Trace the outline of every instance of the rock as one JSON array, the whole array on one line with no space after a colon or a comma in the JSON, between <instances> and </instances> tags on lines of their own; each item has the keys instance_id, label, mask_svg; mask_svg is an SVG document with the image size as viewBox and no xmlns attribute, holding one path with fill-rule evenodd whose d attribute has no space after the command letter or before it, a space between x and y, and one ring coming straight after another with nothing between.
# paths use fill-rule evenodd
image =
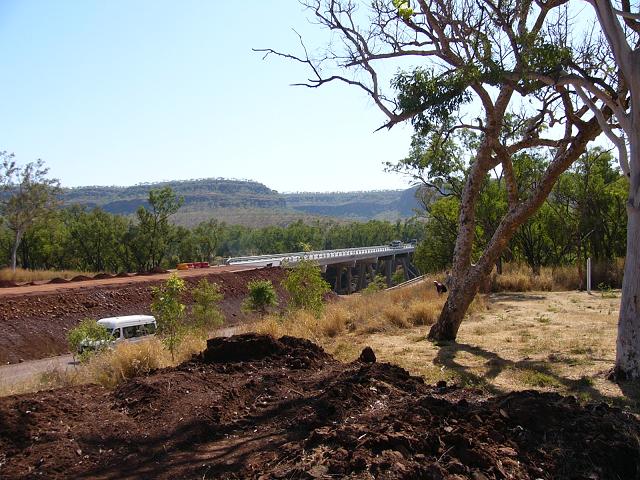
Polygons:
<instances>
[{"instance_id":1,"label":"rock","mask_svg":"<svg viewBox=\"0 0 640 480\"><path fill-rule=\"evenodd\" d=\"M372 349L373 348L366 346L362 351L359 357L359 361L366 363L375 363L376 361L376 357Z\"/></svg>"}]
</instances>

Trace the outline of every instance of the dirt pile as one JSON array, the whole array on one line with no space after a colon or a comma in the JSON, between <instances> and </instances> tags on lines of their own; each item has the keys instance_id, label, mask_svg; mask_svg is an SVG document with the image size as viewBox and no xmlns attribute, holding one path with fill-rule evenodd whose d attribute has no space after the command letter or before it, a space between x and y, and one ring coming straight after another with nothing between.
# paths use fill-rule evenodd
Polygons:
<instances>
[{"instance_id":1,"label":"dirt pile","mask_svg":"<svg viewBox=\"0 0 640 480\"><path fill-rule=\"evenodd\" d=\"M131 380L112 392L91 386L0 399L0 478L145 478L306 479L352 478L363 479L640 479L640 423L635 417L604 405L580 406L574 398L526 391L487 399L477 392L444 385L430 387L397 366L372 362L371 352L362 356L370 361L341 364L307 341L286 337L276 340L254 334L210 341L208 350L188 363Z\"/></svg>"},{"instance_id":2,"label":"dirt pile","mask_svg":"<svg viewBox=\"0 0 640 480\"><path fill-rule=\"evenodd\" d=\"M45 293L5 295L0 298L0 328L3 333L0 337L0 364L13 363L66 353L68 349L66 338L67 332L85 318L97 319L111 316L135 314L150 314L151 294L151 287L159 285L161 281L152 277L148 280L110 285L92 286L84 282L82 288L64 289ZM270 279L277 287L285 274L279 267L265 269L205 274L201 276L184 278L191 289L203 278L219 284L224 297L221 307L228 325L233 325L242 320L241 303L247 294L246 286L249 281L257 279ZM190 304L191 298L187 295L185 302ZM282 292L279 288L279 293L282 300Z\"/></svg>"}]
</instances>

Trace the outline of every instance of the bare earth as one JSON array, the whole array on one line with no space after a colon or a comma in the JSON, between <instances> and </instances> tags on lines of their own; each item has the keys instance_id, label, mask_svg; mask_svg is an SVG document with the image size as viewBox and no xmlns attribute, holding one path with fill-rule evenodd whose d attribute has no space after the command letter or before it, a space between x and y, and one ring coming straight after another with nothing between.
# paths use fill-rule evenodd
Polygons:
<instances>
[{"instance_id":1,"label":"bare earth","mask_svg":"<svg viewBox=\"0 0 640 480\"><path fill-rule=\"evenodd\" d=\"M68 353L66 337L68 331L85 318L101 318L119 315L149 314L152 299L150 287L157 286L167 278L169 274L159 274L151 276L137 276L56 284L50 284L0 289L0 328L3 333L0 337L0 364L15 363ZM278 287L284 273L278 268L250 269L233 267L219 267L206 269L178 272L192 288L202 277L218 284L224 296L221 307L226 319L226 325L234 325L242 321L241 304L247 293L247 282L256 279L269 279ZM191 303L188 294L184 301Z\"/></svg>"},{"instance_id":2,"label":"bare earth","mask_svg":"<svg viewBox=\"0 0 640 480\"><path fill-rule=\"evenodd\" d=\"M516 480L640 479L640 423L631 414L600 404L580 405L575 398L530 391L488 397L475 389L465 389L442 383L433 387L396 366L377 361L370 348L356 362L340 363L311 342L290 337L275 340L271 337L249 334L210 341L202 355L174 368L161 369L124 382L111 392L92 384L0 399L0 479L251 479L255 480L348 478L353 479Z\"/></svg>"}]
</instances>

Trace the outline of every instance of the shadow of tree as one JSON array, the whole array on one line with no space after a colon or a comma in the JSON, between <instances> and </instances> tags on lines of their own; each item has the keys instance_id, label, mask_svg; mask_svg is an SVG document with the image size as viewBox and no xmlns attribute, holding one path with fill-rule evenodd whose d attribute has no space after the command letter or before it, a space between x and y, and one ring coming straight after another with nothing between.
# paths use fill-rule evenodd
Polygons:
<instances>
[{"instance_id":1,"label":"shadow of tree","mask_svg":"<svg viewBox=\"0 0 640 480\"><path fill-rule=\"evenodd\" d=\"M583 377L576 379L568 378L560 375L551 368L552 361L536 360L525 360L515 361L503 358L499 354L474 345L451 342L440 342L435 345L439 348L433 363L437 365L441 365L456 373L465 384L480 386L489 393L496 394L508 393L489 382L494 379L504 371L508 369L518 370L522 372L536 372L543 375L539 378L544 381L548 379L550 385L562 387L567 393L577 396L582 400L588 399L592 401L603 402L622 408L627 408L634 413L640 414L640 382L636 381L618 382L625 398L614 397L603 394L593 386L591 378ZM482 374L475 373L471 368L456 361L456 357L462 351L486 359L485 363L486 371ZM558 362L563 362L562 358Z\"/></svg>"}]
</instances>

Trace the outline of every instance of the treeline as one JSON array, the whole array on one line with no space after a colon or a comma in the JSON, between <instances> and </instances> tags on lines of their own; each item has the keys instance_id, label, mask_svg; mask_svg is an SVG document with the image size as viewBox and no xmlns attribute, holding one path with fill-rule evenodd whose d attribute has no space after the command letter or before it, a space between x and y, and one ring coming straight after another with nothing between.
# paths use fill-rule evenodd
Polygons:
<instances>
[{"instance_id":1,"label":"treeline","mask_svg":"<svg viewBox=\"0 0 640 480\"><path fill-rule=\"evenodd\" d=\"M415 219L401 222L375 221L360 223L315 222L311 223L294 222L285 227L273 226L262 228L252 228L227 224L213 220L205 221L190 229L172 224L170 218L181 206L181 200L169 187L149 192L148 208L139 208L134 218L107 213L99 208L89 209L78 206L54 210L34 223L22 237L17 252L17 264L23 268L32 269L78 270L97 272L146 271L156 268L175 268L177 263L185 261L214 261L219 257L291 252L307 249L317 250L386 244L395 239L405 240L422 239L424 234L424 222ZM9 265L15 234L5 226L0 226L0 266Z\"/></svg>"},{"instance_id":2,"label":"treeline","mask_svg":"<svg viewBox=\"0 0 640 480\"><path fill-rule=\"evenodd\" d=\"M562 174L547 200L533 217L519 228L500 261L514 261L527 264L536 275L543 266L557 266L581 263L590 257L597 262L605 263L625 256L627 219L626 210L628 179L621 174L610 152L597 148L591 150L580 158L570 170ZM460 201L459 190L454 182L449 182L447 194L428 205L425 237L430 240L421 244L416 253L416 265L424 271L437 271L450 267L457 233L457 225ZM499 173L493 177L487 178L477 210L477 223L474 246L477 259L490 240L507 208L507 196L503 177ZM532 188L539 179L545 165L542 159L531 157L516 174L521 178L528 178Z\"/></svg>"}]
</instances>

